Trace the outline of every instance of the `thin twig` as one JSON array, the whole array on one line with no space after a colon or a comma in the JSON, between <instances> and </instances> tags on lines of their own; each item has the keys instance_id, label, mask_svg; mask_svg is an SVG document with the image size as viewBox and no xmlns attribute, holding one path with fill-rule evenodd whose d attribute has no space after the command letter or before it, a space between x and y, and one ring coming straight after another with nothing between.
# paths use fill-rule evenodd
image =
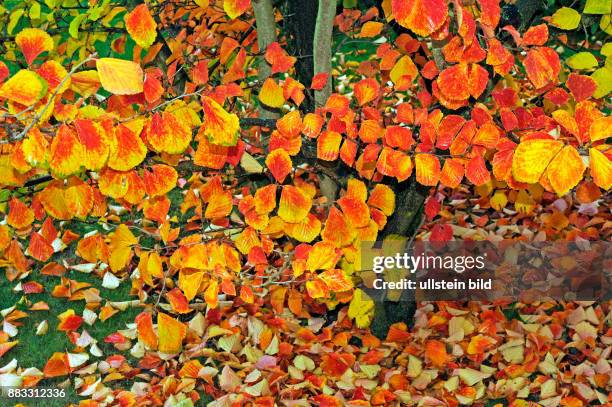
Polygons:
<instances>
[{"instance_id":1,"label":"thin twig","mask_svg":"<svg viewBox=\"0 0 612 407\"><path fill-rule=\"evenodd\" d=\"M66 75L55 89L49 98L46 104L28 125L24 129L17 137L13 137L10 141L14 141L21 140L38 122L44 115L55 99L60 90L63 86L77 70L87 63L95 59L98 53L94 53L72 68L70 72Z\"/></svg>"}]
</instances>

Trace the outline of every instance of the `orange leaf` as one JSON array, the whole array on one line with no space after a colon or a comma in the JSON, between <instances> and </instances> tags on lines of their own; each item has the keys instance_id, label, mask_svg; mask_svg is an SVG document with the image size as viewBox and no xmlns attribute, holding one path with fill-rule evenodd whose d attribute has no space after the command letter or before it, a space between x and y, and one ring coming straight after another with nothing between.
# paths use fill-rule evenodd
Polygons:
<instances>
[{"instance_id":1,"label":"orange leaf","mask_svg":"<svg viewBox=\"0 0 612 407\"><path fill-rule=\"evenodd\" d=\"M343 95L333 93L328 99L323 109L326 112L328 112L335 116L339 117L343 117L347 114L349 110L349 106L350 102L348 98Z\"/></svg>"},{"instance_id":2,"label":"orange leaf","mask_svg":"<svg viewBox=\"0 0 612 407\"><path fill-rule=\"evenodd\" d=\"M204 215L206 219L219 219L227 216L230 214L233 207L231 191L218 191L212 194L208 200L208 204Z\"/></svg>"},{"instance_id":3,"label":"orange leaf","mask_svg":"<svg viewBox=\"0 0 612 407\"><path fill-rule=\"evenodd\" d=\"M291 173L292 167L292 162L290 157L288 153L283 149L277 149L270 152L266 158L265 162L270 171L274 177L279 183L283 183L286 177Z\"/></svg>"},{"instance_id":4,"label":"orange leaf","mask_svg":"<svg viewBox=\"0 0 612 407\"><path fill-rule=\"evenodd\" d=\"M566 85L574 97L577 102L590 98L594 94L597 89L597 83L594 79L589 76L583 75L579 75L574 73L570 73L566 83Z\"/></svg>"},{"instance_id":5,"label":"orange leaf","mask_svg":"<svg viewBox=\"0 0 612 407\"><path fill-rule=\"evenodd\" d=\"M380 87L377 81L373 78L368 78L360 81L354 86L354 94L360 106L362 106L367 103L375 99L378 95Z\"/></svg>"},{"instance_id":6,"label":"orange leaf","mask_svg":"<svg viewBox=\"0 0 612 407\"><path fill-rule=\"evenodd\" d=\"M210 97L205 96L202 101L202 105L204 114L204 118L202 126L202 132L212 144L227 146L232 146L236 145L238 140L239 122L238 116L233 113L229 113L223 109L223 107Z\"/></svg>"},{"instance_id":7,"label":"orange leaf","mask_svg":"<svg viewBox=\"0 0 612 407\"><path fill-rule=\"evenodd\" d=\"M111 139L110 148L110 152L108 160L108 166L113 169L120 171L126 171L132 169L143 161L146 156L147 148L139 137L122 123L114 127Z\"/></svg>"},{"instance_id":8,"label":"orange leaf","mask_svg":"<svg viewBox=\"0 0 612 407\"><path fill-rule=\"evenodd\" d=\"M348 278L343 270L339 269L331 269L323 272L319 274L319 278L325 282L325 283L332 292L338 293L350 290L353 288L353 284L349 278Z\"/></svg>"},{"instance_id":9,"label":"orange leaf","mask_svg":"<svg viewBox=\"0 0 612 407\"><path fill-rule=\"evenodd\" d=\"M405 90L409 88L413 81L417 78L418 74L418 70L411 58L406 55L400 58L395 64L391 70L389 75L398 90Z\"/></svg>"},{"instance_id":10,"label":"orange leaf","mask_svg":"<svg viewBox=\"0 0 612 407\"><path fill-rule=\"evenodd\" d=\"M371 192L367 204L382 211L386 216L391 216L395 208L395 194L391 188L386 185L382 184L376 184L373 190Z\"/></svg>"},{"instance_id":11,"label":"orange leaf","mask_svg":"<svg viewBox=\"0 0 612 407\"><path fill-rule=\"evenodd\" d=\"M313 90L322 90L325 86L327 82L329 77L329 73L324 72L320 72L313 76L312 81L310 87Z\"/></svg>"},{"instance_id":12,"label":"orange leaf","mask_svg":"<svg viewBox=\"0 0 612 407\"><path fill-rule=\"evenodd\" d=\"M54 175L59 178L65 178L78 172L84 164L85 158L83 147L79 141L75 132L65 125L61 125L52 141L50 148L49 166Z\"/></svg>"},{"instance_id":13,"label":"orange leaf","mask_svg":"<svg viewBox=\"0 0 612 407\"><path fill-rule=\"evenodd\" d=\"M294 110L283 116L283 117L276 121L276 126L279 132L285 137L292 138L297 137L304 128L304 124L302 122L299 110Z\"/></svg>"},{"instance_id":14,"label":"orange leaf","mask_svg":"<svg viewBox=\"0 0 612 407\"><path fill-rule=\"evenodd\" d=\"M529 50L523 64L528 78L537 89L541 88L551 83L556 83L561 66L557 52L550 48L546 47L540 47Z\"/></svg>"},{"instance_id":15,"label":"orange leaf","mask_svg":"<svg viewBox=\"0 0 612 407\"><path fill-rule=\"evenodd\" d=\"M25 228L31 225L34 220L34 213L31 208L18 199L14 197L9 201L9 212L7 218L7 223L11 226L17 229Z\"/></svg>"},{"instance_id":16,"label":"orange leaf","mask_svg":"<svg viewBox=\"0 0 612 407\"><path fill-rule=\"evenodd\" d=\"M321 160L328 161L333 161L337 160L339 154L340 144L342 140L342 136L338 133L334 131L325 131L317 138L317 158Z\"/></svg>"},{"instance_id":17,"label":"orange leaf","mask_svg":"<svg viewBox=\"0 0 612 407\"><path fill-rule=\"evenodd\" d=\"M369 38L374 37L380 34L384 26L384 24L380 22L367 21L362 27L358 37L363 38Z\"/></svg>"},{"instance_id":18,"label":"orange leaf","mask_svg":"<svg viewBox=\"0 0 612 407\"><path fill-rule=\"evenodd\" d=\"M152 171L145 170L143 174L143 178L145 189L147 194L152 197L165 195L175 187L178 178L178 174L174 168L170 166L162 164L156 164L151 167Z\"/></svg>"},{"instance_id":19,"label":"orange leaf","mask_svg":"<svg viewBox=\"0 0 612 407\"><path fill-rule=\"evenodd\" d=\"M74 123L81 146L82 144L83 161L82 165L86 168L92 170L99 170L106 164L109 153L109 141L106 132L102 126L90 120L77 119Z\"/></svg>"},{"instance_id":20,"label":"orange leaf","mask_svg":"<svg viewBox=\"0 0 612 407\"><path fill-rule=\"evenodd\" d=\"M281 48L280 44L277 42L272 42L267 48L265 54L265 58L267 62L271 65L271 74L286 72L294 65L297 59L295 57L289 56L285 50Z\"/></svg>"},{"instance_id":21,"label":"orange leaf","mask_svg":"<svg viewBox=\"0 0 612 407\"><path fill-rule=\"evenodd\" d=\"M223 0L223 8L226 13L230 19L234 19L238 17L244 13L250 8L251 4L251 0Z\"/></svg>"},{"instance_id":22,"label":"orange leaf","mask_svg":"<svg viewBox=\"0 0 612 407\"><path fill-rule=\"evenodd\" d=\"M356 236L356 232L352 225L348 221L346 217L342 213L342 212L335 207L331 207L325 225L324 229L321 233L321 236L324 241L330 242L336 245L336 247L345 247L352 243Z\"/></svg>"},{"instance_id":23,"label":"orange leaf","mask_svg":"<svg viewBox=\"0 0 612 407\"><path fill-rule=\"evenodd\" d=\"M126 28L130 36L141 48L147 49L154 43L156 36L156 24L146 4L140 4L129 13L127 13L124 17Z\"/></svg>"},{"instance_id":24,"label":"orange leaf","mask_svg":"<svg viewBox=\"0 0 612 407\"><path fill-rule=\"evenodd\" d=\"M465 174L467 179L475 185L478 186L485 184L490 181L491 177L483 157L480 155L476 155L469 160L465 167Z\"/></svg>"},{"instance_id":25,"label":"orange leaf","mask_svg":"<svg viewBox=\"0 0 612 407\"><path fill-rule=\"evenodd\" d=\"M180 288L175 288L169 291L166 295L171 306L173 311L181 314L188 313L192 312L193 310L189 308L189 302L183 293Z\"/></svg>"},{"instance_id":26,"label":"orange leaf","mask_svg":"<svg viewBox=\"0 0 612 407\"><path fill-rule=\"evenodd\" d=\"M468 66L464 63L459 63L461 64L454 65L441 72L436 81L438 85L439 89L446 98L454 100L464 100L469 98L470 94L470 81L468 75Z\"/></svg>"},{"instance_id":27,"label":"orange leaf","mask_svg":"<svg viewBox=\"0 0 612 407\"><path fill-rule=\"evenodd\" d=\"M168 354L175 354L180 352L182 348L182 342L186 335L187 331L187 326L181 322L173 318L166 314L159 312L157 317L157 321L159 341L159 351Z\"/></svg>"},{"instance_id":28,"label":"orange leaf","mask_svg":"<svg viewBox=\"0 0 612 407\"><path fill-rule=\"evenodd\" d=\"M51 358L47 362L43 370L44 376L48 378L68 375L70 373L70 369L68 363L68 356L64 353L54 352Z\"/></svg>"},{"instance_id":29,"label":"orange leaf","mask_svg":"<svg viewBox=\"0 0 612 407\"><path fill-rule=\"evenodd\" d=\"M408 28L420 36L424 37L428 36L442 26L446 20L448 15L448 6L445 0L391 0L391 7L393 15L398 23L402 26Z\"/></svg>"},{"instance_id":30,"label":"orange leaf","mask_svg":"<svg viewBox=\"0 0 612 407\"><path fill-rule=\"evenodd\" d=\"M24 28L15 38L15 42L19 47L24 55L29 66L36 58L39 55L43 52L53 50L54 46L53 40L49 34L42 30L37 28Z\"/></svg>"},{"instance_id":31,"label":"orange leaf","mask_svg":"<svg viewBox=\"0 0 612 407\"><path fill-rule=\"evenodd\" d=\"M443 367L449 362L450 358L446 350L446 346L444 343L437 340L428 340L425 345L425 353L426 357L430 360L435 367Z\"/></svg>"},{"instance_id":32,"label":"orange leaf","mask_svg":"<svg viewBox=\"0 0 612 407\"><path fill-rule=\"evenodd\" d=\"M287 223L285 226L285 231L287 235L301 242L305 242L307 243L311 242L320 234L322 225L320 221L317 217L312 214L307 214L309 215L300 222L296 223Z\"/></svg>"},{"instance_id":33,"label":"orange leaf","mask_svg":"<svg viewBox=\"0 0 612 407\"><path fill-rule=\"evenodd\" d=\"M167 112L160 113L155 113L146 124L143 130L142 137L156 152L165 152L171 154L178 154L184 152L187 148L192 139L192 133L187 123L177 118L173 113Z\"/></svg>"},{"instance_id":34,"label":"orange leaf","mask_svg":"<svg viewBox=\"0 0 612 407\"><path fill-rule=\"evenodd\" d=\"M136 316L135 320L137 327L138 337L148 348L152 349L156 349L158 345L157 335L155 333L153 329L152 318L151 313L144 311Z\"/></svg>"},{"instance_id":35,"label":"orange leaf","mask_svg":"<svg viewBox=\"0 0 612 407\"><path fill-rule=\"evenodd\" d=\"M20 342L17 340L15 341L5 342L0 344L0 357L2 357L2 356Z\"/></svg>"},{"instance_id":36,"label":"orange leaf","mask_svg":"<svg viewBox=\"0 0 612 407\"><path fill-rule=\"evenodd\" d=\"M525 33L522 40L521 45L524 46L541 46L545 44L548 40L549 32L546 24L541 24L539 25L530 27Z\"/></svg>"},{"instance_id":37,"label":"orange leaf","mask_svg":"<svg viewBox=\"0 0 612 407\"><path fill-rule=\"evenodd\" d=\"M51 257L54 252L53 248L38 232L33 232L30 236L30 241L28 249L30 256L41 262L45 262Z\"/></svg>"},{"instance_id":38,"label":"orange leaf","mask_svg":"<svg viewBox=\"0 0 612 407\"><path fill-rule=\"evenodd\" d=\"M369 209L365 202L361 200L354 197L344 196L336 201L337 202L345 216L347 217L349 221L353 226L358 228L367 226L370 220L370 216Z\"/></svg>"},{"instance_id":39,"label":"orange leaf","mask_svg":"<svg viewBox=\"0 0 612 407\"><path fill-rule=\"evenodd\" d=\"M479 334L471 338L467 348L467 353L471 355L481 354L491 347L496 344L496 340L490 337L483 335Z\"/></svg>"},{"instance_id":40,"label":"orange leaf","mask_svg":"<svg viewBox=\"0 0 612 407\"><path fill-rule=\"evenodd\" d=\"M69 88L71 82L70 78L65 78L68 76L68 72L66 70L61 64L54 60L50 60L43 63L36 71L47 83L50 90L55 90L59 95ZM56 89L63 81L63 84L61 88L56 90Z\"/></svg>"},{"instance_id":41,"label":"orange leaf","mask_svg":"<svg viewBox=\"0 0 612 407\"><path fill-rule=\"evenodd\" d=\"M460 159L452 158L445 160L440 177L440 182L445 186L452 188L456 188L461 182L465 173L464 165Z\"/></svg>"},{"instance_id":42,"label":"orange leaf","mask_svg":"<svg viewBox=\"0 0 612 407\"><path fill-rule=\"evenodd\" d=\"M312 199L305 194L301 189L294 186L287 185L282 187L281 197L279 205L278 214L284 221L292 223L297 223L303 220L308 214L312 206Z\"/></svg>"},{"instance_id":43,"label":"orange leaf","mask_svg":"<svg viewBox=\"0 0 612 407\"><path fill-rule=\"evenodd\" d=\"M69 309L57 316L60 321L57 328L60 331L65 331L67 332L72 331L76 331L82 324L84 320L80 316L75 314L74 310Z\"/></svg>"}]
</instances>

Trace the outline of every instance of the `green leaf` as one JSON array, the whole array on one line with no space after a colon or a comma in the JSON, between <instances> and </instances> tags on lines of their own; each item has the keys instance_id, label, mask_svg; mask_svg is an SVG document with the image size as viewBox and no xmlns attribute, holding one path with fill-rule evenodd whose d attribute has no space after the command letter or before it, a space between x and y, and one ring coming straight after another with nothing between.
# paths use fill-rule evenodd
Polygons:
<instances>
[{"instance_id":1,"label":"green leaf","mask_svg":"<svg viewBox=\"0 0 612 407\"><path fill-rule=\"evenodd\" d=\"M608 0L587 0L583 13L588 14L612 14L612 1Z\"/></svg>"},{"instance_id":2,"label":"green leaf","mask_svg":"<svg viewBox=\"0 0 612 407\"><path fill-rule=\"evenodd\" d=\"M24 9L17 9L11 13L9 18L9 22L7 26L7 33L12 35L21 17L24 13Z\"/></svg>"},{"instance_id":3,"label":"green leaf","mask_svg":"<svg viewBox=\"0 0 612 407\"><path fill-rule=\"evenodd\" d=\"M610 35L612 35L612 23L610 15L604 15L601 17L600 24L600 28L605 32Z\"/></svg>"},{"instance_id":4,"label":"green leaf","mask_svg":"<svg viewBox=\"0 0 612 407\"><path fill-rule=\"evenodd\" d=\"M81 24L87 17L87 15L85 14L79 14L72 20L69 26L69 33L72 38L77 39L78 39L78 31Z\"/></svg>"},{"instance_id":5,"label":"green leaf","mask_svg":"<svg viewBox=\"0 0 612 407\"><path fill-rule=\"evenodd\" d=\"M554 13L551 19L551 24L556 27L566 30L572 30L578 27L580 22L581 16L576 10L566 7L562 7Z\"/></svg>"},{"instance_id":6,"label":"green leaf","mask_svg":"<svg viewBox=\"0 0 612 407\"><path fill-rule=\"evenodd\" d=\"M29 11L29 16L31 20L35 20L40 19L41 15L41 6L40 4L36 2L37 3L33 3Z\"/></svg>"},{"instance_id":7,"label":"green leaf","mask_svg":"<svg viewBox=\"0 0 612 407\"><path fill-rule=\"evenodd\" d=\"M573 55L566 60L567 65L574 69L590 69L598 66L598 62L594 56L594 55L588 52L580 52Z\"/></svg>"},{"instance_id":8,"label":"green leaf","mask_svg":"<svg viewBox=\"0 0 612 407\"><path fill-rule=\"evenodd\" d=\"M590 78L594 79L597 84L597 88L593 96L595 98L601 98L607 96L612 90L612 71L607 68L601 68L592 73Z\"/></svg>"}]
</instances>

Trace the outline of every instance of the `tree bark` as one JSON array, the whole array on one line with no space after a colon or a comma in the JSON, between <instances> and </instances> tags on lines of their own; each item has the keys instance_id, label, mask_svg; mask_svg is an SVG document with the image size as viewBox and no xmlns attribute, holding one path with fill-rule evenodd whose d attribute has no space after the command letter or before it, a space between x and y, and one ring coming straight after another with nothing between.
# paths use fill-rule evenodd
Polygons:
<instances>
[{"instance_id":1,"label":"tree bark","mask_svg":"<svg viewBox=\"0 0 612 407\"><path fill-rule=\"evenodd\" d=\"M392 235L398 235L410 238L417 233L422 220L425 200L428 195L428 187L420 186L413 177L411 179L397 184L393 188L396 195L396 206L393 215L388 219L386 227L379 236L380 241ZM413 291L406 290L398 301L392 301L385 298L375 303L375 312L371 327L372 331L377 337L384 339L391 325L398 322L403 322L410 326L413 322L413 318L417 307Z\"/></svg>"},{"instance_id":2,"label":"tree bark","mask_svg":"<svg viewBox=\"0 0 612 407\"><path fill-rule=\"evenodd\" d=\"M272 43L276 41L276 27L272 0L254 0L252 3L256 20L258 47L261 54L258 58L258 75L259 83L262 84L271 74L271 68L265 59L264 54L268 46ZM259 112L259 116L264 119L277 118L279 115L277 111L269 109L260 103Z\"/></svg>"},{"instance_id":3,"label":"tree bark","mask_svg":"<svg viewBox=\"0 0 612 407\"><path fill-rule=\"evenodd\" d=\"M300 107L300 110L305 113L314 111L314 96L309 88L314 74L313 49L313 43L318 5L318 0L287 0L286 4L287 12L287 17L284 21L284 28L287 33L290 47L290 54L297 57L295 67L297 79L307 88L304 90L305 98Z\"/></svg>"},{"instance_id":4,"label":"tree bark","mask_svg":"<svg viewBox=\"0 0 612 407\"><path fill-rule=\"evenodd\" d=\"M325 73L329 74L327 82L323 89L315 92L315 106L320 107L324 105L332 92L331 74L332 58L332 41L333 25L336 9L336 0L319 0L319 4L314 37L314 74Z\"/></svg>"}]
</instances>

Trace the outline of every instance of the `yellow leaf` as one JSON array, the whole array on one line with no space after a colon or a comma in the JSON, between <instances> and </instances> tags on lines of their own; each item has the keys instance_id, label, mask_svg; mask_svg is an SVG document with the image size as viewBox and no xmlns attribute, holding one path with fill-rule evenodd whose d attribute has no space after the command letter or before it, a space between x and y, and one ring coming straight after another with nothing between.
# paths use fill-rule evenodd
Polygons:
<instances>
[{"instance_id":1,"label":"yellow leaf","mask_svg":"<svg viewBox=\"0 0 612 407\"><path fill-rule=\"evenodd\" d=\"M5 98L11 101L27 106L32 105L42 98L47 92L48 86L46 81L36 73L25 69L19 71L0 87L0 97Z\"/></svg>"},{"instance_id":2,"label":"yellow leaf","mask_svg":"<svg viewBox=\"0 0 612 407\"><path fill-rule=\"evenodd\" d=\"M211 144L226 146L233 146L237 145L239 126L239 120L237 114L229 113L220 105L216 101L209 97L205 96L202 102L204 117L203 123L199 131L207 137Z\"/></svg>"},{"instance_id":3,"label":"yellow leaf","mask_svg":"<svg viewBox=\"0 0 612 407\"><path fill-rule=\"evenodd\" d=\"M596 185L605 190L609 190L612 186L612 162L601 152L594 148L590 148L590 171L594 181Z\"/></svg>"},{"instance_id":4,"label":"yellow leaf","mask_svg":"<svg viewBox=\"0 0 612 407\"><path fill-rule=\"evenodd\" d=\"M598 66L598 62L592 53L588 52L580 52L573 55L566 60L567 65L574 69L590 69Z\"/></svg>"},{"instance_id":5,"label":"yellow leaf","mask_svg":"<svg viewBox=\"0 0 612 407\"><path fill-rule=\"evenodd\" d=\"M501 190L497 190L493 196L490 200L490 205L497 211L501 211L506 205L508 201L507 197L505 192Z\"/></svg>"},{"instance_id":6,"label":"yellow leaf","mask_svg":"<svg viewBox=\"0 0 612 407\"><path fill-rule=\"evenodd\" d=\"M158 315L157 322L159 342L159 346L158 348L161 353L174 354L180 352L182 348L182 342L186 335L187 331L186 325L168 315L160 312Z\"/></svg>"},{"instance_id":7,"label":"yellow leaf","mask_svg":"<svg viewBox=\"0 0 612 407\"><path fill-rule=\"evenodd\" d=\"M564 195L577 185L582 178L585 168L586 168L577 150L573 147L568 145L563 148L554 158L548 167L547 172L549 181L556 193L560 196Z\"/></svg>"},{"instance_id":8,"label":"yellow leaf","mask_svg":"<svg viewBox=\"0 0 612 407\"><path fill-rule=\"evenodd\" d=\"M551 19L551 24L556 27L566 30L572 30L578 27L581 17L579 13L575 10L568 7L562 7L554 13Z\"/></svg>"},{"instance_id":9,"label":"yellow leaf","mask_svg":"<svg viewBox=\"0 0 612 407\"><path fill-rule=\"evenodd\" d=\"M97 60L97 68L101 84L105 90L111 93L121 95L131 95L143 92L143 85L144 77L143 72L139 64L131 61L123 60L112 58L102 58Z\"/></svg>"},{"instance_id":10,"label":"yellow leaf","mask_svg":"<svg viewBox=\"0 0 612 407\"><path fill-rule=\"evenodd\" d=\"M601 98L607 96L612 90L612 71L606 67L598 69L591 74L591 78L597 83L597 88L593 96L595 98Z\"/></svg>"},{"instance_id":11,"label":"yellow leaf","mask_svg":"<svg viewBox=\"0 0 612 407\"><path fill-rule=\"evenodd\" d=\"M398 85L401 81L401 78L405 76L410 77L413 82L418 75L418 70L414 63L410 57L406 55L400 58L397 62L392 69L390 73L390 77L394 84Z\"/></svg>"},{"instance_id":12,"label":"yellow leaf","mask_svg":"<svg viewBox=\"0 0 612 407\"><path fill-rule=\"evenodd\" d=\"M275 108L279 108L282 107L285 101L283 94L283 90L281 86L276 83L272 78L268 78L264 83L260 91L259 95L259 99L264 105Z\"/></svg>"},{"instance_id":13,"label":"yellow leaf","mask_svg":"<svg viewBox=\"0 0 612 407\"><path fill-rule=\"evenodd\" d=\"M110 250L109 264L112 271L118 271L124 268L129 262L131 254L131 246L138 244L137 240L126 225L122 224L117 227L111 238L109 246Z\"/></svg>"},{"instance_id":14,"label":"yellow leaf","mask_svg":"<svg viewBox=\"0 0 612 407\"><path fill-rule=\"evenodd\" d=\"M356 289L351 300L348 311L348 316L354 320L358 328L365 328L370 325L374 312L374 302L365 292L360 289Z\"/></svg>"},{"instance_id":15,"label":"yellow leaf","mask_svg":"<svg viewBox=\"0 0 612 407\"><path fill-rule=\"evenodd\" d=\"M563 147L563 143L559 141L548 139L530 139L519 144L515 151L513 159L512 168L514 178L519 182L534 183L538 182L541 176L552 159Z\"/></svg>"},{"instance_id":16,"label":"yellow leaf","mask_svg":"<svg viewBox=\"0 0 612 407\"><path fill-rule=\"evenodd\" d=\"M605 32L610 35L612 35L612 19L611 15L604 15L601 17L600 24L600 28Z\"/></svg>"}]
</instances>

